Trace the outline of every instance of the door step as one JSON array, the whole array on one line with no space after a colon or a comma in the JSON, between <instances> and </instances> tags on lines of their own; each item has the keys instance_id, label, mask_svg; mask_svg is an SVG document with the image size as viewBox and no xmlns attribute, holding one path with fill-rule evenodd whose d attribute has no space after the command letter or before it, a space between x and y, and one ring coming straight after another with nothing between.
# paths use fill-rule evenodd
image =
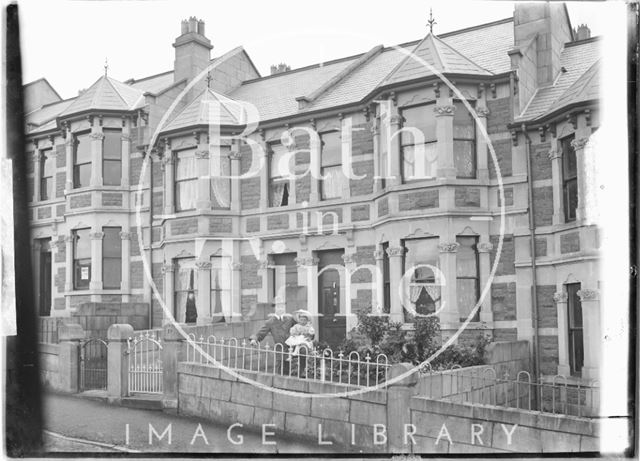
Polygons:
<instances>
[{"instance_id":1,"label":"door step","mask_svg":"<svg viewBox=\"0 0 640 461\"><path fill-rule=\"evenodd\" d=\"M163 404L162 400L163 396L160 394L137 394L127 397L123 397L121 400L121 405L126 407L139 409L154 410L163 410Z\"/></svg>"}]
</instances>

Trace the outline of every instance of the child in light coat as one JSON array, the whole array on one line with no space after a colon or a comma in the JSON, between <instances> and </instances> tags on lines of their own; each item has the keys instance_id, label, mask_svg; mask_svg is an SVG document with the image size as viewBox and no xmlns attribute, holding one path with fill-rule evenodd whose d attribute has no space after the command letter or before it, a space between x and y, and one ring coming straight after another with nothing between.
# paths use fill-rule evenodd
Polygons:
<instances>
[{"instance_id":1,"label":"child in light coat","mask_svg":"<svg viewBox=\"0 0 640 461\"><path fill-rule=\"evenodd\" d=\"M294 313L297 314L297 323L290 328L289 333L290 335L285 342L285 344L292 348L292 355L297 355L300 353L300 349L304 346L307 350L307 354L311 352L312 346L312 342L315 336L315 331L311 322L311 314L305 310L299 310Z\"/></svg>"}]
</instances>

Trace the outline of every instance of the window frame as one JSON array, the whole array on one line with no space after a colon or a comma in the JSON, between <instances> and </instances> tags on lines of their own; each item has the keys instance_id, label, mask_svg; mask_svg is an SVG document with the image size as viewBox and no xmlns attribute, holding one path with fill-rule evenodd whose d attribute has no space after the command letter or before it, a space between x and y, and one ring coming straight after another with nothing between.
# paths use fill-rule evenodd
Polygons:
<instances>
[{"instance_id":1,"label":"window frame","mask_svg":"<svg viewBox=\"0 0 640 461\"><path fill-rule=\"evenodd\" d=\"M577 220L578 196L578 169L577 158L574 147L570 144L575 138L575 133L560 139L560 142L562 153L561 178L564 216L565 223L575 222ZM576 206L574 209L570 209L569 204L570 203L569 194L571 184L575 184ZM569 169L567 163L568 163L569 155L573 155L576 167L574 175L568 175L567 170Z\"/></svg>"},{"instance_id":2,"label":"window frame","mask_svg":"<svg viewBox=\"0 0 640 461\"><path fill-rule=\"evenodd\" d=\"M106 226L101 229L104 235L102 241L102 249L103 289L111 289L120 290L122 287L122 247L122 241L121 237L122 227L116 226ZM114 261L116 259L119 263L114 267L118 267L120 274L118 286L109 286L105 284L105 275L107 272L108 267L107 261ZM119 256L105 256L108 252L105 251L107 243L107 233L112 231L111 230L117 231L117 236L116 241L119 241Z\"/></svg>"},{"instance_id":3,"label":"window frame","mask_svg":"<svg viewBox=\"0 0 640 461\"><path fill-rule=\"evenodd\" d=\"M173 291L173 299L174 303L173 310L174 319L178 322L182 323L186 323L186 306L185 304L184 319L182 319L182 313L179 318L178 314L180 307L178 301L178 293L186 293L193 292L197 310L198 298L198 271L196 265L196 258L191 256L188 257L178 258L172 258L172 264L174 268L174 281L172 289ZM192 267L187 268L192 271L194 280L193 289L178 289L180 266L180 261L187 261L187 264Z\"/></svg>"},{"instance_id":4,"label":"window frame","mask_svg":"<svg viewBox=\"0 0 640 461\"><path fill-rule=\"evenodd\" d=\"M407 242L416 241L422 241L424 242L430 240L436 244L435 266L439 269L440 265L439 252L437 248L439 241L439 237L417 237L415 238L407 238L401 240L400 245L404 249L402 256L402 275L406 274L408 270L407 263L407 256L410 252L410 250L407 246ZM436 275L434 272L430 277L422 278L418 278L417 275L418 271L414 269L409 282L410 286L413 284L435 284L436 280ZM434 314L439 308L442 301L442 292L439 299L434 299L427 293L429 297L433 302L434 308L434 312L427 312L427 314ZM417 302L415 303L416 312L418 312L417 306ZM421 296L423 295L424 291L423 289ZM429 264L423 262L422 264Z\"/></svg>"},{"instance_id":5,"label":"window frame","mask_svg":"<svg viewBox=\"0 0 640 461\"><path fill-rule=\"evenodd\" d=\"M89 290L92 276L92 263L91 256L83 258L78 258L78 239L80 238L79 233L86 232L86 237L89 244L89 251L90 253L91 239L91 228L72 229L72 251L73 273L72 272L73 280L72 286L74 291ZM89 272L87 281L80 284L81 279L79 276L83 267L88 267Z\"/></svg>"},{"instance_id":6,"label":"window frame","mask_svg":"<svg viewBox=\"0 0 640 461\"><path fill-rule=\"evenodd\" d=\"M329 169L340 168L341 181L340 184L344 187L346 179L342 170L342 165L341 161L342 155L342 143L340 130L327 130L319 134L320 142L319 141L320 149L320 173L321 179L325 176L324 172ZM340 156L336 163L331 163L327 165L323 165L323 158L325 142L324 143L323 137L329 134L336 134L338 138L338 144L340 151ZM325 196L325 178L319 180L320 192L319 196L321 201L334 200L343 197L342 189L336 196L329 197Z\"/></svg>"},{"instance_id":7,"label":"window frame","mask_svg":"<svg viewBox=\"0 0 640 461\"><path fill-rule=\"evenodd\" d=\"M475 304L477 304L480 297L480 266L478 246L479 240L479 236L467 235L458 235L456 238L456 242L460 245L458 248L458 253L463 244L459 241L462 239L474 239L474 244L470 247L473 249L475 258L475 276L463 276L459 275L457 270L458 262L458 258L456 253L456 292L458 291L457 286L458 280L475 280ZM470 321L473 322L480 322L480 309L478 309L475 315ZM466 321L466 317L460 317L460 321Z\"/></svg>"},{"instance_id":8,"label":"window frame","mask_svg":"<svg viewBox=\"0 0 640 461\"><path fill-rule=\"evenodd\" d=\"M453 102L455 109L453 121L453 130L452 143L454 151L454 165L456 168L456 179L477 179L477 127L475 119L471 113L467 109L462 100L454 99ZM470 176L463 176L458 174L458 166L456 160L456 155L455 151L456 141L468 142L471 146L472 152L471 151L473 170L473 174ZM473 134L471 138L466 138L456 137L455 132L455 114L458 110L457 104L462 105L468 116L470 117L473 128L472 132ZM466 101L474 108L475 108L475 101Z\"/></svg>"},{"instance_id":9,"label":"window frame","mask_svg":"<svg viewBox=\"0 0 640 461\"><path fill-rule=\"evenodd\" d=\"M570 374L573 376L581 376L584 363L584 320L581 300L578 294L581 288L581 283L569 283L565 284L565 288L567 295L567 331L569 363ZM576 325L576 306L579 310L580 316L580 325ZM580 343L579 352L576 349L576 343L579 332ZM580 355L580 361L576 360Z\"/></svg>"},{"instance_id":10,"label":"window frame","mask_svg":"<svg viewBox=\"0 0 640 461\"><path fill-rule=\"evenodd\" d=\"M82 131L84 132L73 133L73 152L72 179L73 189L78 189L92 186L91 185L92 161L91 153L89 155L89 160L78 164L78 147L80 143L79 138L86 137L87 141L89 144L89 150L91 151L91 142L90 131ZM85 185L80 184L80 168L89 165L89 183Z\"/></svg>"},{"instance_id":11,"label":"window frame","mask_svg":"<svg viewBox=\"0 0 640 461\"><path fill-rule=\"evenodd\" d=\"M225 311L222 306L227 301L229 305L228 309L230 313L232 310L231 304L232 300L231 294L232 290L232 272L229 266L229 257L221 255L212 255L210 258L211 269L209 274L210 284L209 317L219 316L217 315L224 317ZM229 287L224 287L222 283L219 288L214 288L213 280L215 271L219 271L219 280L224 280L223 275L226 270L229 282ZM213 302L217 293L220 293L221 304L221 308L220 312L213 312ZM219 261L219 268L214 263L214 261Z\"/></svg>"},{"instance_id":12,"label":"window frame","mask_svg":"<svg viewBox=\"0 0 640 461\"><path fill-rule=\"evenodd\" d=\"M195 211L197 207L196 203L197 197L194 197L192 208L180 208L180 196L179 192L180 186L186 183L193 182L195 183L195 190L197 195L198 180L197 169L194 169L195 176L187 178L178 179L178 174L180 158L180 154L184 154L186 152L192 152L193 162L196 162L196 155L195 157L196 149L194 148L189 148L177 151L172 151L171 156L172 154L175 165L173 177L174 199L174 208L176 212L182 212Z\"/></svg>"},{"instance_id":13,"label":"window frame","mask_svg":"<svg viewBox=\"0 0 640 461\"><path fill-rule=\"evenodd\" d=\"M276 153L273 149L274 144L286 149L279 140L267 144L268 156L268 206L271 208L285 207L291 205L291 191L292 187L291 180L281 175L275 176L273 169L273 157ZM284 183L284 189L282 201L280 205L275 205L273 201L274 199L273 187L276 182ZM287 202L286 204L282 204L286 192Z\"/></svg>"},{"instance_id":14,"label":"window frame","mask_svg":"<svg viewBox=\"0 0 640 461\"><path fill-rule=\"evenodd\" d=\"M122 150L122 130L115 128L103 128L102 151L102 165L103 185L112 186L122 186L122 163L123 159ZM107 133L117 133L120 140L119 147L119 158L107 158L105 155L105 148ZM106 169L105 166L116 162L119 166L120 172L118 179L117 184L111 184L106 182L105 179L106 178L105 173Z\"/></svg>"},{"instance_id":15,"label":"window frame","mask_svg":"<svg viewBox=\"0 0 640 461\"><path fill-rule=\"evenodd\" d=\"M432 180L436 178L426 178L408 179L405 164L405 148L410 147L414 147L417 145L412 136L412 142L408 143L404 143L403 136L404 132L401 132L399 136L400 154L401 181L404 185L426 180ZM428 102L404 106L399 109L399 113L402 123L401 129L407 127L404 113L409 110L424 107L425 109L431 106L434 119L434 124L438 123L433 110L436 106L436 101L430 101ZM434 144L437 154L437 145L438 141L437 134L437 124L434 130L434 140L425 140L424 146ZM436 161L436 175L437 173L437 159Z\"/></svg>"},{"instance_id":16,"label":"window frame","mask_svg":"<svg viewBox=\"0 0 640 461\"><path fill-rule=\"evenodd\" d=\"M54 149L50 148L48 149L44 149L39 152L40 158L40 166L39 177L40 189L39 193L40 195L39 200L42 201L53 200L55 193L53 189L53 179L56 167L55 162L55 156L53 155ZM49 176L45 176L47 163L47 160L52 163L51 171ZM47 187L45 187L45 182L49 182L51 186L51 194L46 194Z\"/></svg>"}]
</instances>

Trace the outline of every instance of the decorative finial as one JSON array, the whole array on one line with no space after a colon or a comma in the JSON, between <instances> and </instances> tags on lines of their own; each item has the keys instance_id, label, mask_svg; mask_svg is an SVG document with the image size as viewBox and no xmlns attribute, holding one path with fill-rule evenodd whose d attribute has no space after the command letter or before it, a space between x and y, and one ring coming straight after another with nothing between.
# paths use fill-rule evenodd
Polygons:
<instances>
[{"instance_id":1,"label":"decorative finial","mask_svg":"<svg viewBox=\"0 0 640 461\"><path fill-rule=\"evenodd\" d=\"M108 61L106 57L105 56L104 72L105 77L107 76L108 68Z\"/></svg>"},{"instance_id":2,"label":"decorative finial","mask_svg":"<svg viewBox=\"0 0 640 461\"><path fill-rule=\"evenodd\" d=\"M207 88L210 88L210 84L212 80L211 74L209 70L205 79L207 83Z\"/></svg>"},{"instance_id":3,"label":"decorative finial","mask_svg":"<svg viewBox=\"0 0 640 461\"><path fill-rule=\"evenodd\" d=\"M430 14L428 22L427 20L429 27L431 35L433 32L433 26L437 23L433 17L432 12L432 8L430 8Z\"/></svg>"}]
</instances>

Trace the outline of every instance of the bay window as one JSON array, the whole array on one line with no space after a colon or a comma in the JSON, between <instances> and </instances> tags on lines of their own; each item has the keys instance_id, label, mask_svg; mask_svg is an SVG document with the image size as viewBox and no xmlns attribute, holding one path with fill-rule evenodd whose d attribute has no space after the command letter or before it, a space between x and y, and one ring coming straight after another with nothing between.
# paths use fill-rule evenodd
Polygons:
<instances>
[{"instance_id":1,"label":"bay window","mask_svg":"<svg viewBox=\"0 0 640 461\"><path fill-rule=\"evenodd\" d=\"M563 198L563 202L565 222L571 222L576 220L576 210L578 206L578 190L577 167L577 162L575 150L571 144L574 139L573 135L561 139L562 159L562 176Z\"/></svg>"},{"instance_id":2,"label":"bay window","mask_svg":"<svg viewBox=\"0 0 640 461\"><path fill-rule=\"evenodd\" d=\"M198 177L195 154L195 149L191 149L182 151L176 153L175 184L175 201L176 211L181 211L192 210L196 208L197 182Z\"/></svg>"},{"instance_id":3,"label":"bay window","mask_svg":"<svg viewBox=\"0 0 640 461\"><path fill-rule=\"evenodd\" d=\"M92 159L91 148L91 139L88 133L74 135L74 142L73 169L73 187L76 188L88 187L90 185L91 173L91 163Z\"/></svg>"},{"instance_id":4,"label":"bay window","mask_svg":"<svg viewBox=\"0 0 640 461\"><path fill-rule=\"evenodd\" d=\"M53 154L53 149L48 149L41 152L40 173L39 171L40 183L40 200L45 201L53 198L53 177L56 166L55 165L55 158Z\"/></svg>"},{"instance_id":5,"label":"bay window","mask_svg":"<svg viewBox=\"0 0 640 461\"><path fill-rule=\"evenodd\" d=\"M102 132L104 136L103 141L103 185L121 185L122 169L122 134L121 130L106 129Z\"/></svg>"},{"instance_id":6,"label":"bay window","mask_svg":"<svg viewBox=\"0 0 640 461\"><path fill-rule=\"evenodd\" d=\"M431 103L402 109L401 114L403 122L402 130L400 135L402 167L402 176L403 182L437 177L437 156L436 119L434 111L435 103Z\"/></svg>"},{"instance_id":7,"label":"bay window","mask_svg":"<svg viewBox=\"0 0 640 461\"><path fill-rule=\"evenodd\" d=\"M103 249L102 248L103 260L103 288L108 289L120 289L122 277L122 240L120 236L121 227L103 227L104 237L102 241Z\"/></svg>"},{"instance_id":8,"label":"bay window","mask_svg":"<svg viewBox=\"0 0 640 461\"><path fill-rule=\"evenodd\" d=\"M402 246L405 251L403 257L403 274L411 274L408 281L408 291L404 286L405 292L409 293L409 300L414 306L416 313L422 315L431 314L437 311L440 306L441 294L440 286L435 283L439 281L433 268L439 268L439 259L438 238L422 238L418 239L407 239L402 241Z\"/></svg>"},{"instance_id":9,"label":"bay window","mask_svg":"<svg viewBox=\"0 0 640 461\"><path fill-rule=\"evenodd\" d=\"M274 207L286 206L289 204L290 190L290 183L289 174L293 172L289 164L289 169L282 159L288 154L288 149L280 143L270 143L269 148L269 206Z\"/></svg>"},{"instance_id":10,"label":"bay window","mask_svg":"<svg viewBox=\"0 0 640 461\"><path fill-rule=\"evenodd\" d=\"M476 150L475 148L476 138L475 134L476 130L474 118L462 102L456 101L454 104L455 110L453 120L453 139L454 161L456 169L456 178L476 178Z\"/></svg>"},{"instance_id":11,"label":"bay window","mask_svg":"<svg viewBox=\"0 0 640 461\"><path fill-rule=\"evenodd\" d=\"M77 229L72 232L73 244L73 286L75 290L89 289L91 277L91 253L90 228L85 229Z\"/></svg>"},{"instance_id":12,"label":"bay window","mask_svg":"<svg viewBox=\"0 0 640 461\"><path fill-rule=\"evenodd\" d=\"M479 264L477 248L477 237L473 236L459 236L455 239L459 245L456 256L456 276L457 298L458 309L461 321L465 321L478 302L480 293L479 286ZM473 317L470 321L479 321L480 313L480 309L478 309Z\"/></svg>"},{"instance_id":13,"label":"bay window","mask_svg":"<svg viewBox=\"0 0 640 461\"><path fill-rule=\"evenodd\" d=\"M342 171L342 153L340 134L337 130L320 134L321 148L321 196L323 200L338 198L343 196L343 187L345 184L346 178Z\"/></svg>"}]
</instances>

